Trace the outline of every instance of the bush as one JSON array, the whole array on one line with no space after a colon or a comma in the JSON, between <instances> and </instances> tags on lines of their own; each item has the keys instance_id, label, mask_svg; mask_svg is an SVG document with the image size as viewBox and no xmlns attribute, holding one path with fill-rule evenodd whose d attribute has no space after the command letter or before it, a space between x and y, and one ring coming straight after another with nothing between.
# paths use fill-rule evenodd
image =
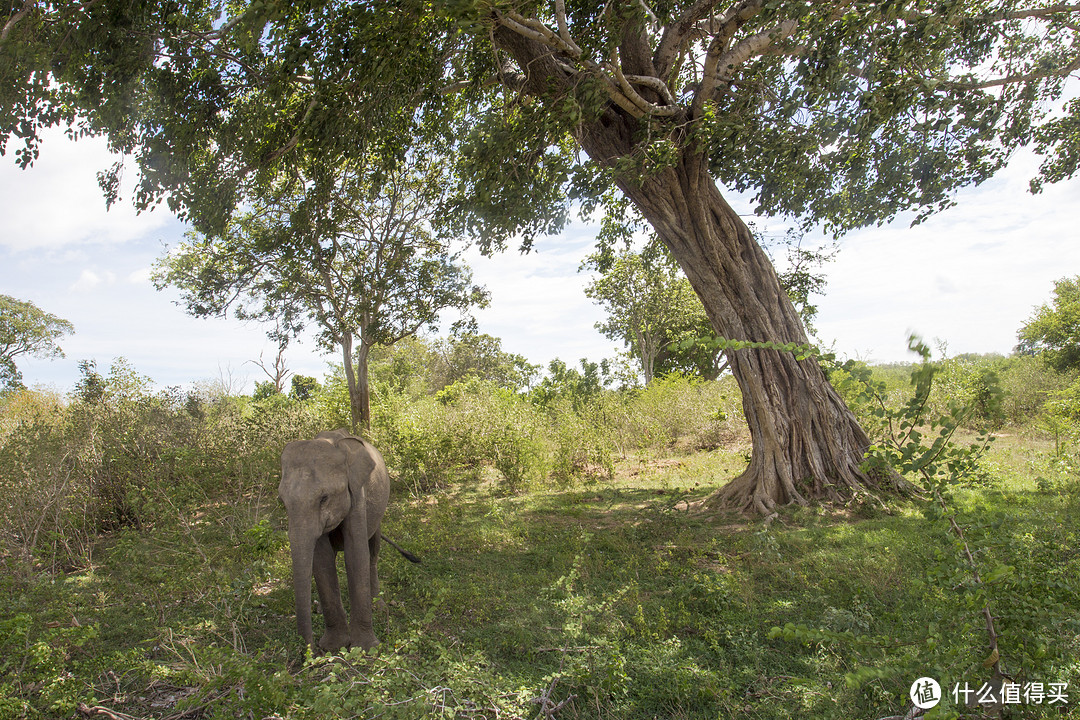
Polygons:
<instances>
[{"instance_id":1,"label":"bush","mask_svg":"<svg viewBox=\"0 0 1080 720\"><path fill-rule=\"evenodd\" d=\"M105 378L87 363L73 399L65 403L53 395L27 391L11 394L3 401L0 433L0 553L15 574L25 575L37 567L56 569L87 564L98 534L123 527L143 528L176 513L177 507L194 499L231 492L237 498L276 482L281 448L290 440L314 435L326 426L313 408L278 395L256 402L245 399L201 396L170 389L151 394L149 381L119 359Z\"/></svg>"},{"instance_id":2,"label":"bush","mask_svg":"<svg viewBox=\"0 0 1080 720\"><path fill-rule=\"evenodd\" d=\"M620 428L623 444L643 450L665 451L676 445L681 445L689 449L713 448L719 445L721 441L745 432L739 391L734 377L728 376L716 381L707 381L678 373L672 373L660 378L655 379L645 387L629 393L626 402L625 420Z\"/></svg>"},{"instance_id":3,"label":"bush","mask_svg":"<svg viewBox=\"0 0 1080 720\"><path fill-rule=\"evenodd\" d=\"M478 477L482 467L491 466L498 470L508 490L515 491L542 478L546 472L546 434L542 415L525 398L475 377L445 388L434 396L411 398L398 396L382 403L374 419L373 436L391 469L416 495L446 487L461 477Z\"/></svg>"},{"instance_id":4,"label":"bush","mask_svg":"<svg viewBox=\"0 0 1080 720\"><path fill-rule=\"evenodd\" d=\"M1077 379L1077 372L1060 373L1052 368L1040 358L1026 355L1015 355L1004 361L1000 371L1001 381L1004 394L1002 405L1003 413L1007 422L1016 425L1025 423L1039 416L1054 393L1067 387Z\"/></svg>"},{"instance_id":5,"label":"bush","mask_svg":"<svg viewBox=\"0 0 1080 720\"><path fill-rule=\"evenodd\" d=\"M999 355L962 355L941 361L938 365L935 385L929 401L932 412L937 415L947 414L950 403L966 407L968 411L964 423L969 427L981 430L1001 428L1006 419L1003 404L1004 396L1001 386L999 373L1007 360Z\"/></svg>"},{"instance_id":6,"label":"bush","mask_svg":"<svg viewBox=\"0 0 1080 720\"><path fill-rule=\"evenodd\" d=\"M614 461L617 450L617 425L626 413L619 397L611 392L593 397L592 401L580 401L576 410L571 398L554 399L547 410L552 448L552 461L551 478L562 487L569 487L577 480L591 481L603 478L610 480L614 477Z\"/></svg>"}]
</instances>

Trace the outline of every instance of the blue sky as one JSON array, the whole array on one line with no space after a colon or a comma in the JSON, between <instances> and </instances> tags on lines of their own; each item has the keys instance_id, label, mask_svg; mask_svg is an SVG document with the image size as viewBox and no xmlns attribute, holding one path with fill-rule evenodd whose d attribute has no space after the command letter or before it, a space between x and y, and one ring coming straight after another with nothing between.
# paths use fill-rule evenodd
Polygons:
<instances>
[{"instance_id":1,"label":"blue sky","mask_svg":"<svg viewBox=\"0 0 1080 720\"><path fill-rule=\"evenodd\" d=\"M100 140L85 139L73 144L57 132L46 140L36 166L21 172L10 157L0 160L0 293L27 300L74 323L76 333L62 341L66 359L21 361L25 382L69 391L78 378L77 361L93 358L104 370L120 355L159 386L184 385L228 375L248 388L263 375L251 361L276 352L261 327L230 320L196 320L174 304L176 293L155 291L149 279L151 265L165 247L181 241L185 228L163 208L139 216L123 201L107 212L95 176L113 162ZM910 331L947 342L948 352L1009 352L1016 341L1016 331L1035 306L1049 299L1054 279L1080 274L1080 180L1061 183L1034 197L1026 189L1039 161L1021 154L994 180L959 193L957 206L912 229L909 217L847 235L836 260L825 268L829 282L817 322L820 338L843 355L876 361L907 360L906 339ZM557 356L569 362L613 356L621 349L594 330L603 313L583 294L586 277L577 271L581 260L590 252L596 228L578 222L560 236L541 240L529 256L510 251L492 258L467 253L476 278L492 292L491 307L478 313L480 330L502 338L504 348L542 364ZM331 358L307 342L293 345L287 354L292 371L321 377ZM784 232L784 222L752 217L749 203L732 197L734 207L771 234Z\"/></svg>"}]
</instances>

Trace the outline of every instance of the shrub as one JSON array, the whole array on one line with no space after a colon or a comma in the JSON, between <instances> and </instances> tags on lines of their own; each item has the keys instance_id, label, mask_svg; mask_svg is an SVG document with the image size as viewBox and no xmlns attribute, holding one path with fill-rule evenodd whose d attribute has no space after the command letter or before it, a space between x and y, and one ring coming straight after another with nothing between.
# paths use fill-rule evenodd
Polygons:
<instances>
[{"instance_id":1,"label":"shrub","mask_svg":"<svg viewBox=\"0 0 1080 720\"><path fill-rule=\"evenodd\" d=\"M626 402L625 421L621 428L623 443L643 450L664 451L677 444L693 449L715 447L724 439L740 434L745 426L742 420L741 397L735 379L729 375L716 381L705 381L697 377L673 373L655 379L644 388L629 393Z\"/></svg>"},{"instance_id":2,"label":"shrub","mask_svg":"<svg viewBox=\"0 0 1080 720\"><path fill-rule=\"evenodd\" d=\"M1002 386L1004 393L1002 408L1007 423L1019 425L1039 416L1054 393L1067 387L1078 378L1076 372L1059 373L1040 358L1026 355L1015 355L1003 362L1000 372Z\"/></svg>"},{"instance_id":3,"label":"shrub","mask_svg":"<svg viewBox=\"0 0 1080 720\"><path fill-rule=\"evenodd\" d=\"M375 416L374 437L392 470L416 495L442 488L463 477L477 477L484 466L492 466L500 472L508 490L517 490L543 477L546 469L546 434L542 415L524 397L474 377L446 387L433 397L406 398L399 396L381 405L382 412Z\"/></svg>"},{"instance_id":4,"label":"shrub","mask_svg":"<svg viewBox=\"0 0 1080 720\"><path fill-rule=\"evenodd\" d=\"M74 398L65 404L53 395L23 391L5 398L0 426L0 551L15 574L24 575L39 567L55 569L86 564L98 534L125 526L146 527L165 517L175 516L178 506L197 498L233 493L236 498L276 483L281 449L288 440L313 436L326 425L313 407L276 395L261 401L185 394L174 388L151 394L149 381L119 359L106 378L99 375L92 363L83 364L83 375Z\"/></svg>"},{"instance_id":5,"label":"shrub","mask_svg":"<svg viewBox=\"0 0 1080 720\"><path fill-rule=\"evenodd\" d=\"M976 429L995 429L1004 424L1003 393L1000 383L999 373L1005 361L1003 357L996 355L962 355L938 362L937 379L929 400L931 411L938 415L947 414L950 404L958 404L968 409L963 424Z\"/></svg>"},{"instance_id":6,"label":"shrub","mask_svg":"<svg viewBox=\"0 0 1080 720\"><path fill-rule=\"evenodd\" d=\"M582 479L590 481L602 478L612 479L614 475L614 462L617 446L615 427L619 416L626 414L618 396L611 393L604 393L587 402L581 401L575 410L573 399L565 398L553 401L547 410L552 446L552 461L551 478L562 487L570 486L577 480Z\"/></svg>"}]
</instances>

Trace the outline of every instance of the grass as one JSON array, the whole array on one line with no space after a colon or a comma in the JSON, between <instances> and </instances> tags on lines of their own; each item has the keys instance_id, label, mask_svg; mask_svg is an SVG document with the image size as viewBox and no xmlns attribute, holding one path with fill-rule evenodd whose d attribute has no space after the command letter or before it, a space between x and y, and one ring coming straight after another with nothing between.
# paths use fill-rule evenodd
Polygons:
<instances>
[{"instance_id":1,"label":"grass","mask_svg":"<svg viewBox=\"0 0 1080 720\"><path fill-rule=\"evenodd\" d=\"M519 717L600 718L878 718L905 713L907 688L920 669L945 681L982 682L982 645L975 591L957 568L949 535L906 502L786 509L773 524L697 514L692 506L745 463L740 450L718 450L661 458L627 459L618 464L614 478L564 490L542 487L508 497L483 480L417 499L399 490L387 513L384 532L423 558L423 565L408 564L388 548L381 564L384 605L376 612L379 653L308 659L295 632L284 519L269 487L242 495L227 489L154 526L102 537L88 570L0 588L9 599L0 610L0 717L68 718L98 706L136 718ZM1015 434L999 439L975 485L957 493L963 521L982 567L1012 565L1015 573L989 588L1007 665L1027 680L1070 682L1072 716L1080 702L1080 610L1075 592L1080 565L1080 488L1046 461L1044 442ZM808 642L786 640L770 630L785 625L811 629ZM1031 705L1013 717L1051 717L1051 707Z\"/></svg>"}]
</instances>

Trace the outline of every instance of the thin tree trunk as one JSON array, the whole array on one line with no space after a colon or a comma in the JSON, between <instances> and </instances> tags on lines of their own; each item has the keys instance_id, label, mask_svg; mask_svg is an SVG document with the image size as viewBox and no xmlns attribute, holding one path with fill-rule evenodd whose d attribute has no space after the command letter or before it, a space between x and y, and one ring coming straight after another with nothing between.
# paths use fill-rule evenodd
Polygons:
<instances>
[{"instance_id":1,"label":"thin tree trunk","mask_svg":"<svg viewBox=\"0 0 1080 720\"><path fill-rule=\"evenodd\" d=\"M350 402L351 429L354 433L370 430L370 389L368 369L368 359L371 347L362 341L356 353L356 364L354 364L352 337L347 335L342 342L344 367L345 371Z\"/></svg>"},{"instance_id":2,"label":"thin tree trunk","mask_svg":"<svg viewBox=\"0 0 1080 720\"><path fill-rule=\"evenodd\" d=\"M637 342L644 378L645 385L650 384L654 377L656 356L655 347L656 343L646 338L645 333L639 331L637 334Z\"/></svg>"},{"instance_id":3,"label":"thin tree trunk","mask_svg":"<svg viewBox=\"0 0 1080 720\"><path fill-rule=\"evenodd\" d=\"M362 340L357 352L357 396L356 400L359 404L358 411L361 430L366 431L370 430L371 423L370 402L370 387L368 362L371 346Z\"/></svg>"},{"instance_id":4,"label":"thin tree trunk","mask_svg":"<svg viewBox=\"0 0 1080 720\"><path fill-rule=\"evenodd\" d=\"M349 398L350 411L351 431L355 433L359 431L362 426L362 416L359 389L353 357L352 347L353 337L347 333L342 339L343 365L346 378Z\"/></svg>"}]
</instances>

